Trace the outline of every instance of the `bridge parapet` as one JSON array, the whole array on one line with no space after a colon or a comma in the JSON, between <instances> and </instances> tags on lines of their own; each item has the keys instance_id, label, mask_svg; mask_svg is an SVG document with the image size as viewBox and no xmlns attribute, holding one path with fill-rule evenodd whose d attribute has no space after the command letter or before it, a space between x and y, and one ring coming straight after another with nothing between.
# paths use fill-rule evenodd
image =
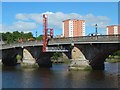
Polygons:
<instances>
[{"instance_id":1,"label":"bridge parapet","mask_svg":"<svg viewBox=\"0 0 120 90\"><path fill-rule=\"evenodd\" d=\"M10 48L19 47L32 46L38 46L36 45L42 46L42 41L28 41L30 42L25 42L17 43L19 42L15 43L7 44L3 44L1 48L0 46L0 49L6 49Z\"/></svg>"},{"instance_id":2,"label":"bridge parapet","mask_svg":"<svg viewBox=\"0 0 120 90\"><path fill-rule=\"evenodd\" d=\"M59 38L55 38L50 40L49 43L50 44L57 43L61 43L61 44L65 43L64 44L76 43L80 43L89 42L87 43L92 42L96 43L95 42L97 43L100 42L105 42L103 43L108 42L119 42L120 36L120 35L101 35L103 36L100 35L98 36L85 36L77 37L73 37Z\"/></svg>"}]
</instances>

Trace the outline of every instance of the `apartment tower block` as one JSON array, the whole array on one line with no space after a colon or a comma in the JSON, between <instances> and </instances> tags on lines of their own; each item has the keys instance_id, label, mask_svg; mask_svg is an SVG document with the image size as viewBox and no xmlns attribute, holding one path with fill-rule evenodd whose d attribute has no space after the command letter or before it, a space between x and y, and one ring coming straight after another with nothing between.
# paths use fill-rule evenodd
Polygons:
<instances>
[{"instance_id":1,"label":"apartment tower block","mask_svg":"<svg viewBox=\"0 0 120 90\"><path fill-rule=\"evenodd\" d=\"M63 23L63 37L74 37L81 36L85 36L85 20L79 20L73 19L75 20L67 19L69 20L64 20Z\"/></svg>"},{"instance_id":2,"label":"apartment tower block","mask_svg":"<svg viewBox=\"0 0 120 90\"><path fill-rule=\"evenodd\" d=\"M107 26L106 33L108 35L120 34L120 25L110 25L112 26Z\"/></svg>"}]
</instances>

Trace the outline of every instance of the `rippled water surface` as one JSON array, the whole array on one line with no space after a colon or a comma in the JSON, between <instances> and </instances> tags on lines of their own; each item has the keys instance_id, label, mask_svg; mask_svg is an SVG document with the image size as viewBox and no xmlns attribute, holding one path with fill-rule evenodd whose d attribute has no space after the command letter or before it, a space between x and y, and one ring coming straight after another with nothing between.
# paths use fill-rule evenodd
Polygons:
<instances>
[{"instance_id":1,"label":"rippled water surface","mask_svg":"<svg viewBox=\"0 0 120 90\"><path fill-rule=\"evenodd\" d=\"M68 65L64 64L60 64L52 65L54 66L50 69L41 69L25 68L21 68L19 65L15 67L3 67L1 72L0 73L1 75L2 73L2 87L5 88L77 88L75 87L82 88L114 88L118 87L118 79L119 75L118 70L118 63L106 63L105 66L105 71L68 71Z\"/></svg>"}]
</instances>

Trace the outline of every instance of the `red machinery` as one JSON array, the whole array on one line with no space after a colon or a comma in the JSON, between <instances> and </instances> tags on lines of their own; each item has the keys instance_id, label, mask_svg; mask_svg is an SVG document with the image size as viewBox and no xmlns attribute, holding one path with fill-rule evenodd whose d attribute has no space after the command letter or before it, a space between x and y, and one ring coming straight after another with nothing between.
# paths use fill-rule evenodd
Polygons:
<instances>
[{"instance_id":1,"label":"red machinery","mask_svg":"<svg viewBox=\"0 0 120 90\"><path fill-rule=\"evenodd\" d=\"M50 28L50 35L52 39L53 37L53 28Z\"/></svg>"},{"instance_id":2,"label":"red machinery","mask_svg":"<svg viewBox=\"0 0 120 90\"><path fill-rule=\"evenodd\" d=\"M45 14L43 14L43 47L42 50L43 52L46 52L46 47L47 47L48 41L51 38L53 37L53 29L52 28L48 28L48 22L47 22L49 20L47 19L48 15ZM48 32L50 32L49 34ZM50 30L50 31L49 31Z\"/></svg>"}]
</instances>

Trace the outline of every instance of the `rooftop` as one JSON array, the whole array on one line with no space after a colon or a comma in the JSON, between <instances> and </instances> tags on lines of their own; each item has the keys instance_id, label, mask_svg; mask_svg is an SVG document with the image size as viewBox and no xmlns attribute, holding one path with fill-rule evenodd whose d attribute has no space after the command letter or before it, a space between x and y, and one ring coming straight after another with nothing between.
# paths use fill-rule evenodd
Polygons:
<instances>
[{"instance_id":1,"label":"rooftop","mask_svg":"<svg viewBox=\"0 0 120 90\"><path fill-rule=\"evenodd\" d=\"M73 19L67 19L62 22L69 21L85 21L85 20Z\"/></svg>"},{"instance_id":2,"label":"rooftop","mask_svg":"<svg viewBox=\"0 0 120 90\"><path fill-rule=\"evenodd\" d=\"M110 27L119 26L120 28L120 25L111 25L106 27Z\"/></svg>"}]
</instances>

